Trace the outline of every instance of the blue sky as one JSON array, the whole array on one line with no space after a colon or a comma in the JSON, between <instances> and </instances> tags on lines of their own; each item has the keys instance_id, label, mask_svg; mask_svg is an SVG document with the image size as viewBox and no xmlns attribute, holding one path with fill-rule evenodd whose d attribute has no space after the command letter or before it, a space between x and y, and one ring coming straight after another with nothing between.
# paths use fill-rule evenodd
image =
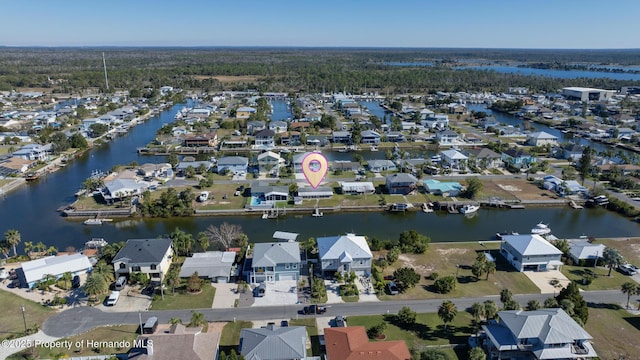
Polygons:
<instances>
[{"instance_id":1,"label":"blue sky","mask_svg":"<svg viewBox=\"0 0 640 360\"><path fill-rule=\"evenodd\" d=\"M294 1L290 0L227 0L223 1L113 0L96 1L78 0L3 1L0 25L0 45L15 46L282 46L431 47L532 48L640 48L638 23L640 0L538 0L534 1L510 0L409 0L405 1L357 0Z\"/></svg>"}]
</instances>

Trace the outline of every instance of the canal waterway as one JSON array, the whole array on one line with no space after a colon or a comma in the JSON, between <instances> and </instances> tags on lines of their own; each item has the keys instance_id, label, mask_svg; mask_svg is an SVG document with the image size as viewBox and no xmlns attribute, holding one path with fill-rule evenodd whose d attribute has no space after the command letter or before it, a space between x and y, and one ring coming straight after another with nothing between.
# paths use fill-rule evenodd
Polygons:
<instances>
[{"instance_id":1,"label":"canal waterway","mask_svg":"<svg viewBox=\"0 0 640 360\"><path fill-rule=\"evenodd\" d=\"M475 70L494 71L500 73L510 73L531 76L541 76L546 77L567 79L586 78L605 78L617 80L631 80L640 81L640 74L627 72L605 72L581 70L567 70L530 68L513 66L487 65L480 65L476 66L466 66L456 67L456 69L468 69Z\"/></svg>"},{"instance_id":2,"label":"canal waterway","mask_svg":"<svg viewBox=\"0 0 640 360\"><path fill-rule=\"evenodd\" d=\"M88 240L95 237L105 238L109 242L125 241L130 238L154 238L168 234L178 227L193 234L224 222L239 224L253 242L270 241L274 230L298 232L300 239L351 232L384 239L396 239L399 233L408 229L415 229L431 237L433 241L442 242L489 240L497 231L515 231L526 233L538 222L548 223L558 237L597 236L629 237L638 235L639 225L615 213L600 209L573 210L566 207L529 208L522 210L511 210L481 209L474 218L467 218L461 215L439 214L425 214L421 212L410 212L402 215L376 212L328 214L321 218L315 218L309 215L289 215L279 220L263 220L256 216L198 217L159 219L119 219L101 226L86 226L79 220L71 220L60 216L56 209L72 202L81 183L95 170L109 171L112 166L131 163L162 162L163 158L138 155L136 149L152 140L157 129L163 125L172 121L175 114L184 105L177 105L168 110L131 129L127 135L115 139L111 142L93 149L58 171L6 195L0 201L0 232L13 228L21 232L23 245L25 241L40 242L55 246L62 250L70 246L79 248ZM384 157L383 152L368 153L378 159ZM332 153L352 158L353 154Z\"/></svg>"}]
</instances>

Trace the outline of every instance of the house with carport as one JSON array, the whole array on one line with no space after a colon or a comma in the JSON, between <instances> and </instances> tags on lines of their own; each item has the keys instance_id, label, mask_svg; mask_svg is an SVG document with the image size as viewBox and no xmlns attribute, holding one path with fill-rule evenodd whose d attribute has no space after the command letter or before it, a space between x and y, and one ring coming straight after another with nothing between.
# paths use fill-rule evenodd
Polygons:
<instances>
[{"instance_id":1,"label":"house with carport","mask_svg":"<svg viewBox=\"0 0 640 360\"><path fill-rule=\"evenodd\" d=\"M47 278L48 276L52 276L56 279L60 278L65 272L69 272L73 275L78 275L86 273L93 268L87 256L77 253L77 254L54 256L50 256L22 263L22 266L16 269L16 275L20 283L20 287L32 288L40 281Z\"/></svg>"},{"instance_id":2,"label":"house with carport","mask_svg":"<svg viewBox=\"0 0 640 360\"><path fill-rule=\"evenodd\" d=\"M500 247L500 254L518 271L538 271L559 270L562 264L561 258L563 253L548 241L537 234L527 234L525 235L502 235L503 240Z\"/></svg>"},{"instance_id":3,"label":"house with carport","mask_svg":"<svg viewBox=\"0 0 640 360\"><path fill-rule=\"evenodd\" d=\"M317 241L321 270L323 274L336 272L347 273L354 272L358 275L366 275L371 273L372 254L365 237L356 235L352 233L346 233L348 234L328 237L317 237Z\"/></svg>"}]
</instances>

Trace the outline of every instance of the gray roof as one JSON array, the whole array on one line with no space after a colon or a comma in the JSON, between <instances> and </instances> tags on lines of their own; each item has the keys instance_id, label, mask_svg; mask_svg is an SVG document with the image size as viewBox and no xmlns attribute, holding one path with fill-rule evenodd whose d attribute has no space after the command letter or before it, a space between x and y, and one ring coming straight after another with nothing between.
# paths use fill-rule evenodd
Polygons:
<instances>
[{"instance_id":1,"label":"gray roof","mask_svg":"<svg viewBox=\"0 0 640 360\"><path fill-rule=\"evenodd\" d=\"M269 137L273 137L275 136L275 132L269 129L264 129L254 134L255 137L262 137L260 138Z\"/></svg>"},{"instance_id":2,"label":"gray roof","mask_svg":"<svg viewBox=\"0 0 640 360\"><path fill-rule=\"evenodd\" d=\"M415 183L419 180L417 178L410 174L404 173L396 173L398 174L387 175L386 180L390 183L392 184L397 183Z\"/></svg>"},{"instance_id":3,"label":"gray roof","mask_svg":"<svg viewBox=\"0 0 640 360\"><path fill-rule=\"evenodd\" d=\"M281 231L275 231L272 237L275 239L280 239L288 241L295 241L299 235L298 233L287 232Z\"/></svg>"},{"instance_id":4,"label":"gray roof","mask_svg":"<svg viewBox=\"0 0 640 360\"><path fill-rule=\"evenodd\" d=\"M301 326L279 327L270 326L263 328L246 328L241 331L240 351L246 360L272 360L295 359L302 359L306 358L306 345L307 337L306 328Z\"/></svg>"},{"instance_id":5,"label":"gray roof","mask_svg":"<svg viewBox=\"0 0 640 360\"><path fill-rule=\"evenodd\" d=\"M286 194L288 195L289 191L289 187L287 186L282 186L269 185L265 186L253 186L249 189L251 189L251 194L256 194L261 193L268 194L273 192L277 193Z\"/></svg>"},{"instance_id":6,"label":"gray roof","mask_svg":"<svg viewBox=\"0 0 640 360\"><path fill-rule=\"evenodd\" d=\"M223 157L219 159L217 163L219 165L217 166L226 165L248 165L248 158L244 157L234 156L226 156L228 157Z\"/></svg>"},{"instance_id":7,"label":"gray roof","mask_svg":"<svg viewBox=\"0 0 640 360\"><path fill-rule=\"evenodd\" d=\"M555 136L546 132L542 131L538 132L536 132L529 135L530 138L537 139L543 139L555 140L559 139Z\"/></svg>"},{"instance_id":8,"label":"gray roof","mask_svg":"<svg viewBox=\"0 0 640 360\"><path fill-rule=\"evenodd\" d=\"M169 248L172 244L172 240L167 238L159 238L157 239L129 239L121 250L117 253L112 262L113 263L123 261L133 263L160 263Z\"/></svg>"},{"instance_id":9,"label":"gray roof","mask_svg":"<svg viewBox=\"0 0 640 360\"><path fill-rule=\"evenodd\" d=\"M539 235L535 234L528 234L526 235L507 235L503 236L504 241L512 246L520 254L524 256L545 255L561 255L562 252L546 240Z\"/></svg>"},{"instance_id":10,"label":"gray roof","mask_svg":"<svg viewBox=\"0 0 640 360\"><path fill-rule=\"evenodd\" d=\"M212 252L194 253L192 257L186 258L181 268L179 276L182 277L188 277L197 272L198 272L199 277L206 277L212 279L218 277L230 277L231 268L235 260L236 252L230 252L210 251Z\"/></svg>"},{"instance_id":11,"label":"gray roof","mask_svg":"<svg viewBox=\"0 0 640 360\"><path fill-rule=\"evenodd\" d=\"M500 323L507 327L515 337L519 339L528 338L538 338L543 344L561 344L572 343L576 340L584 340L593 338L561 308L551 308L532 311L526 311L516 310L499 312Z\"/></svg>"},{"instance_id":12,"label":"gray roof","mask_svg":"<svg viewBox=\"0 0 640 360\"><path fill-rule=\"evenodd\" d=\"M381 159L377 159L379 160L370 160L368 161L368 165L370 168L377 167L388 167L392 166L395 167L395 163L393 161L389 160Z\"/></svg>"},{"instance_id":13,"label":"gray roof","mask_svg":"<svg viewBox=\"0 0 640 360\"><path fill-rule=\"evenodd\" d=\"M317 238L317 242L320 259L339 259L347 257L360 259L361 258L371 258L372 254L364 236L358 236L354 234L347 234L345 235L326 237L321 237Z\"/></svg>"},{"instance_id":14,"label":"gray roof","mask_svg":"<svg viewBox=\"0 0 640 360\"><path fill-rule=\"evenodd\" d=\"M270 243L256 243L254 246L252 265L254 267L258 267L275 266L276 264L293 263L298 263L301 261L300 256L300 250L299 243L295 242L272 242Z\"/></svg>"}]
</instances>

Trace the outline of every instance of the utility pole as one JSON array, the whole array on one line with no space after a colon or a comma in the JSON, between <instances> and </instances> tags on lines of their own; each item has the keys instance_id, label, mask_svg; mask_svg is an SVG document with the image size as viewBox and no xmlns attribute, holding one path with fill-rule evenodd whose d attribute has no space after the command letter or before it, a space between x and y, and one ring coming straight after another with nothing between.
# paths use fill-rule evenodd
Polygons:
<instances>
[{"instance_id":1,"label":"utility pole","mask_svg":"<svg viewBox=\"0 0 640 360\"><path fill-rule=\"evenodd\" d=\"M104 72L105 78L106 87L107 93L109 90L109 84L107 74L106 62L104 52L102 53L103 61Z\"/></svg>"},{"instance_id":2,"label":"utility pole","mask_svg":"<svg viewBox=\"0 0 640 360\"><path fill-rule=\"evenodd\" d=\"M25 334L28 334L28 332L26 320L25 313L25 309L24 305L22 305L20 306L21 310L24 324L25 332Z\"/></svg>"}]
</instances>

